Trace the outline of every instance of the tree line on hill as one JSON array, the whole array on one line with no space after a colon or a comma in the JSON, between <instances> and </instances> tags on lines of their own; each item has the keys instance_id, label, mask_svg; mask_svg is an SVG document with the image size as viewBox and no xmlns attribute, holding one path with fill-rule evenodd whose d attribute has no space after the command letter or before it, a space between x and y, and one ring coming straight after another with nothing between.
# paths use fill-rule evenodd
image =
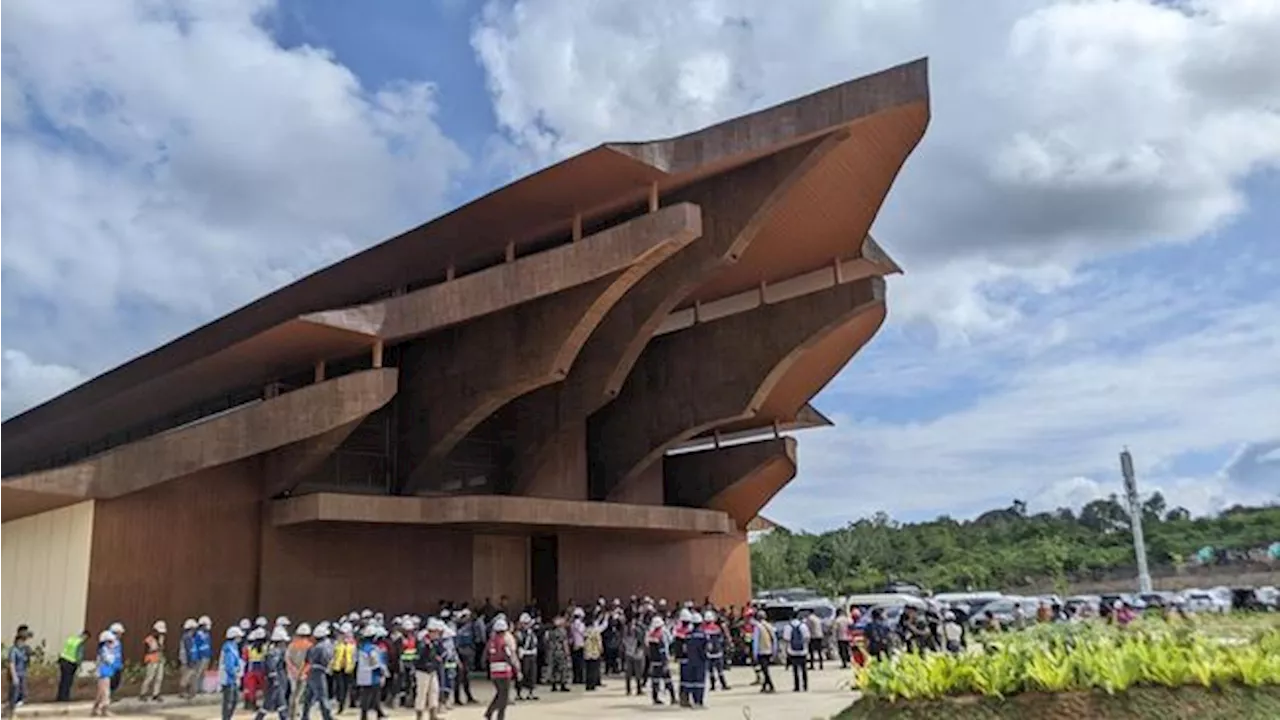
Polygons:
<instances>
[{"instance_id":1,"label":"tree line on hill","mask_svg":"<svg viewBox=\"0 0 1280 720\"><path fill-rule=\"evenodd\" d=\"M892 581L911 581L938 592L974 589L1002 589L1008 591L1048 579L1063 592L1070 581L1099 577L1134 564L1129 512L1115 494L1086 504L1078 513L1069 508L1030 514L1024 501L1015 500L1009 507L991 510L971 520L958 521L945 515L928 522L899 523L882 512L821 534L793 533L779 527L751 545L753 586L758 590L798 586L814 588L830 595L880 591ZM1218 554L1252 550L1280 540L1280 506L1233 507L1216 516L1194 518L1184 507L1169 508L1158 491L1142 502L1143 523L1149 562L1153 571L1194 562L1198 551L1211 546Z\"/></svg>"}]
</instances>

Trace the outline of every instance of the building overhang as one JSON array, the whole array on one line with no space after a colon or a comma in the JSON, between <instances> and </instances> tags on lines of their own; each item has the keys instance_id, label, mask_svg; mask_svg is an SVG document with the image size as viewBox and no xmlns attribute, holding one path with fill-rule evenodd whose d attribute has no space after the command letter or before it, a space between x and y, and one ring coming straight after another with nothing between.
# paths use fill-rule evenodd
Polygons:
<instances>
[{"instance_id":1,"label":"building overhang","mask_svg":"<svg viewBox=\"0 0 1280 720\"><path fill-rule=\"evenodd\" d=\"M588 530L613 530L631 534L676 537L731 534L737 531L734 521L723 511L677 507L493 495L447 496L390 496L341 493L317 493L272 501L269 520L277 527L310 526L343 523L415 525L449 529L491 532L534 532Z\"/></svg>"}]
</instances>

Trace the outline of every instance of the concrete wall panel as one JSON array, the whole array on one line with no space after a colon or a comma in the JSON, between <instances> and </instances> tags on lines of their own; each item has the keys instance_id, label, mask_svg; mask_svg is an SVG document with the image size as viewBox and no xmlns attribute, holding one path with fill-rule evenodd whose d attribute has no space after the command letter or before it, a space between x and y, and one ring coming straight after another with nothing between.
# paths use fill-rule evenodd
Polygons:
<instances>
[{"instance_id":1,"label":"concrete wall panel","mask_svg":"<svg viewBox=\"0 0 1280 720\"><path fill-rule=\"evenodd\" d=\"M3 569L2 588L6 643L12 639L10 634L18 624L28 624L34 634L33 644L44 644L47 652L56 655L66 637L85 628L89 581L90 557L95 509L95 501L83 502L4 523L2 527Z\"/></svg>"},{"instance_id":2,"label":"concrete wall panel","mask_svg":"<svg viewBox=\"0 0 1280 720\"><path fill-rule=\"evenodd\" d=\"M600 595L623 598L632 594L665 597L672 602L692 598L700 603L706 597L719 604L744 605L751 597L750 558L745 534L678 540L646 540L620 534L590 533L562 533L559 537L559 591L561 600L589 601Z\"/></svg>"}]
</instances>

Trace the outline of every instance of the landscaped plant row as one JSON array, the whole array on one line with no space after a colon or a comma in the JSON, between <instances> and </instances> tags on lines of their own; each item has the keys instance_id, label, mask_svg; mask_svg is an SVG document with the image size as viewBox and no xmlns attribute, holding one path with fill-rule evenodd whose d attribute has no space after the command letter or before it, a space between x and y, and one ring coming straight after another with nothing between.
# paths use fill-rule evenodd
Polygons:
<instances>
[{"instance_id":1,"label":"landscaped plant row","mask_svg":"<svg viewBox=\"0 0 1280 720\"><path fill-rule=\"evenodd\" d=\"M1199 686L1207 688L1280 686L1280 627L1257 630L1249 638L1227 637L1187 626L1169 625L1159 621L1138 627L1120 628L1092 624L1047 626L1024 632L978 638L982 646L961 654L900 655L886 662L874 662L857 672L856 683L865 696L884 701L932 699L969 695L1002 698L1028 692L1102 691L1111 695L1136 687L1168 687Z\"/></svg>"}]
</instances>

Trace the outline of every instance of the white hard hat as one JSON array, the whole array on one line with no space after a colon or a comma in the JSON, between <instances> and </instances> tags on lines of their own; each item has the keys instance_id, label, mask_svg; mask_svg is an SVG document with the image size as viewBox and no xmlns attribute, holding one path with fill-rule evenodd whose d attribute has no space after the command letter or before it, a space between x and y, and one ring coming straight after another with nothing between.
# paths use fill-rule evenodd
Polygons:
<instances>
[{"instance_id":1,"label":"white hard hat","mask_svg":"<svg viewBox=\"0 0 1280 720\"><path fill-rule=\"evenodd\" d=\"M471 610L468 608L462 608L457 611L457 617L469 617L471 614Z\"/></svg>"},{"instance_id":2,"label":"white hard hat","mask_svg":"<svg viewBox=\"0 0 1280 720\"><path fill-rule=\"evenodd\" d=\"M207 628L211 627L212 623L210 617L206 615L202 615L198 620L198 624Z\"/></svg>"},{"instance_id":3,"label":"white hard hat","mask_svg":"<svg viewBox=\"0 0 1280 720\"><path fill-rule=\"evenodd\" d=\"M194 629L197 627L197 623L195 619L191 618L186 618L188 619L184 620L183 627L185 629Z\"/></svg>"},{"instance_id":4,"label":"white hard hat","mask_svg":"<svg viewBox=\"0 0 1280 720\"><path fill-rule=\"evenodd\" d=\"M574 609L573 616L576 618L585 617L585 611L579 607Z\"/></svg>"},{"instance_id":5,"label":"white hard hat","mask_svg":"<svg viewBox=\"0 0 1280 720\"><path fill-rule=\"evenodd\" d=\"M322 623L317 626L313 632L313 637L320 638L324 638L329 636L330 630L329 625Z\"/></svg>"},{"instance_id":6,"label":"white hard hat","mask_svg":"<svg viewBox=\"0 0 1280 720\"><path fill-rule=\"evenodd\" d=\"M158 633L163 634L167 634L167 623L163 620L157 620L153 625L153 630Z\"/></svg>"},{"instance_id":7,"label":"white hard hat","mask_svg":"<svg viewBox=\"0 0 1280 720\"><path fill-rule=\"evenodd\" d=\"M655 630L663 627L664 623L661 617L655 616L650 622L650 628Z\"/></svg>"},{"instance_id":8,"label":"white hard hat","mask_svg":"<svg viewBox=\"0 0 1280 720\"><path fill-rule=\"evenodd\" d=\"M492 628L494 632L503 632L508 629L508 625L506 619L502 617L499 617L494 620Z\"/></svg>"},{"instance_id":9,"label":"white hard hat","mask_svg":"<svg viewBox=\"0 0 1280 720\"><path fill-rule=\"evenodd\" d=\"M678 614L678 618L680 622L692 622L692 613L686 608L682 608Z\"/></svg>"},{"instance_id":10,"label":"white hard hat","mask_svg":"<svg viewBox=\"0 0 1280 720\"><path fill-rule=\"evenodd\" d=\"M375 637L377 633L377 628L372 625L367 625L362 629L361 634L362 637L369 638Z\"/></svg>"},{"instance_id":11,"label":"white hard hat","mask_svg":"<svg viewBox=\"0 0 1280 720\"><path fill-rule=\"evenodd\" d=\"M268 619L264 616L258 616L255 620L255 627L266 627L268 624Z\"/></svg>"},{"instance_id":12,"label":"white hard hat","mask_svg":"<svg viewBox=\"0 0 1280 720\"><path fill-rule=\"evenodd\" d=\"M286 642L290 639L288 631L282 626L276 626L271 633L271 640L275 642Z\"/></svg>"},{"instance_id":13,"label":"white hard hat","mask_svg":"<svg viewBox=\"0 0 1280 720\"><path fill-rule=\"evenodd\" d=\"M248 637L249 640L262 640L266 638L266 632L265 628L260 627L256 627L249 632Z\"/></svg>"},{"instance_id":14,"label":"white hard hat","mask_svg":"<svg viewBox=\"0 0 1280 720\"><path fill-rule=\"evenodd\" d=\"M240 627L236 626L230 626L226 631L225 637L228 639L237 639L243 636L243 631Z\"/></svg>"},{"instance_id":15,"label":"white hard hat","mask_svg":"<svg viewBox=\"0 0 1280 720\"><path fill-rule=\"evenodd\" d=\"M707 610L704 614L704 619L707 621L714 621L716 618L716 614L714 610Z\"/></svg>"},{"instance_id":16,"label":"white hard hat","mask_svg":"<svg viewBox=\"0 0 1280 720\"><path fill-rule=\"evenodd\" d=\"M426 625L427 631L441 632L446 628L445 624L440 620L436 618L429 618Z\"/></svg>"},{"instance_id":17,"label":"white hard hat","mask_svg":"<svg viewBox=\"0 0 1280 720\"><path fill-rule=\"evenodd\" d=\"M118 636L125 633L125 629L124 625L120 622L114 622L108 627L109 631Z\"/></svg>"},{"instance_id":18,"label":"white hard hat","mask_svg":"<svg viewBox=\"0 0 1280 720\"><path fill-rule=\"evenodd\" d=\"M339 630L344 634L348 634L352 633L354 628L350 622L344 622L340 625Z\"/></svg>"},{"instance_id":19,"label":"white hard hat","mask_svg":"<svg viewBox=\"0 0 1280 720\"><path fill-rule=\"evenodd\" d=\"M447 639L456 637L456 631L450 626L446 625L442 631L443 637Z\"/></svg>"},{"instance_id":20,"label":"white hard hat","mask_svg":"<svg viewBox=\"0 0 1280 720\"><path fill-rule=\"evenodd\" d=\"M99 642L112 642L116 640L116 636L108 630L107 630L100 633L98 637Z\"/></svg>"},{"instance_id":21,"label":"white hard hat","mask_svg":"<svg viewBox=\"0 0 1280 720\"><path fill-rule=\"evenodd\" d=\"M695 611L690 614L690 622L697 624L701 624L703 621L703 617L701 613Z\"/></svg>"},{"instance_id":22,"label":"white hard hat","mask_svg":"<svg viewBox=\"0 0 1280 720\"><path fill-rule=\"evenodd\" d=\"M299 636L310 636L312 631L310 625L304 622L300 623L296 629L295 634Z\"/></svg>"},{"instance_id":23,"label":"white hard hat","mask_svg":"<svg viewBox=\"0 0 1280 720\"><path fill-rule=\"evenodd\" d=\"M291 623L290 619L286 616L282 615L276 618L275 623L276 626L289 626Z\"/></svg>"},{"instance_id":24,"label":"white hard hat","mask_svg":"<svg viewBox=\"0 0 1280 720\"><path fill-rule=\"evenodd\" d=\"M518 619L519 624L528 624L532 622L531 616L527 613L522 613Z\"/></svg>"},{"instance_id":25,"label":"white hard hat","mask_svg":"<svg viewBox=\"0 0 1280 720\"><path fill-rule=\"evenodd\" d=\"M248 631L252 626L251 622L246 618L242 618L238 623L239 628L244 631Z\"/></svg>"},{"instance_id":26,"label":"white hard hat","mask_svg":"<svg viewBox=\"0 0 1280 720\"><path fill-rule=\"evenodd\" d=\"M373 612L367 608L362 610L360 614L361 618L365 619L373 617Z\"/></svg>"},{"instance_id":27,"label":"white hard hat","mask_svg":"<svg viewBox=\"0 0 1280 720\"><path fill-rule=\"evenodd\" d=\"M447 618L451 616L451 611L447 608L441 609L440 616L442 618Z\"/></svg>"}]
</instances>

